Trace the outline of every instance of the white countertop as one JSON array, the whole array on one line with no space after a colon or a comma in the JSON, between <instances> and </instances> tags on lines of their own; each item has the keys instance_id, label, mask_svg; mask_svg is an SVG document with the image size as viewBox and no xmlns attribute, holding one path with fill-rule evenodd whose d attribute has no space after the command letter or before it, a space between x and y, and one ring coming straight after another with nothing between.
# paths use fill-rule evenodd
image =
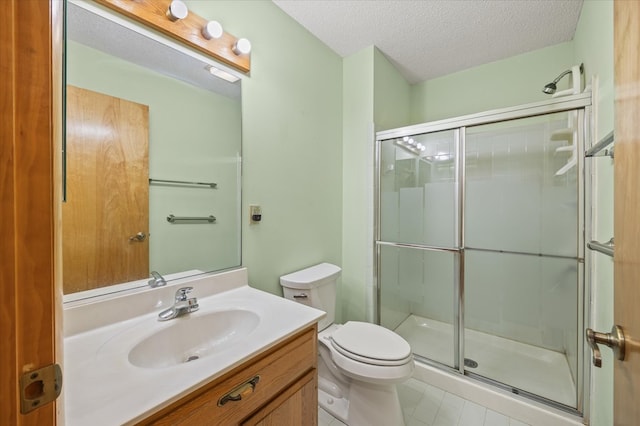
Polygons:
<instances>
[{"instance_id":1,"label":"white countertop","mask_svg":"<svg viewBox=\"0 0 640 426\"><path fill-rule=\"evenodd\" d=\"M131 424L139 421L222 375L257 354L277 344L293 334L314 323L324 316L323 312L250 287L246 283L246 269L186 280L157 289L144 290L141 294L79 304L65 308L65 321L69 322L69 333L65 322L64 361L64 379L65 423L70 426ZM260 318L259 325L245 337L234 343L232 347L190 362L164 368L143 368L132 365L128 359L129 352L139 341L180 321L193 321L212 312L241 308L256 313ZM159 322L156 314L172 304L175 289L187 285L195 287L191 295L197 297L200 307L199 311L165 322ZM162 294L161 299L170 299L159 304L157 294ZM141 315L133 316L136 307L140 308ZM115 322L119 314L123 319Z\"/></svg>"}]
</instances>

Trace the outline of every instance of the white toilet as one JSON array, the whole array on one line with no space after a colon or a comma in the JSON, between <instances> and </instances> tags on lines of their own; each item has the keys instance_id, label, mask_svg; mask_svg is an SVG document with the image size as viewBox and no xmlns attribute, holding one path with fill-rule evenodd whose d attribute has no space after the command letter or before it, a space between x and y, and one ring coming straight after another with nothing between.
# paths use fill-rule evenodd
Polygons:
<instances>
[{"instance_id":1,"label":"white toilet","mask_svg":"<svg viewBox=\"0 0 640 426\"><path fill-rule=\"evenodd\" d=\"M406 380L413 374L414 364L411 347L402 337L387 329L371 323L351 321L343 325L334 324L335 315L336 283L342 269L327 262L280 277L285 298L323 310L328 315L318 323L319 355L318 365L319 385L319 403L321 407L349 426L404 426L404 421L395 385Z\"/></svg>"}]
</instances>

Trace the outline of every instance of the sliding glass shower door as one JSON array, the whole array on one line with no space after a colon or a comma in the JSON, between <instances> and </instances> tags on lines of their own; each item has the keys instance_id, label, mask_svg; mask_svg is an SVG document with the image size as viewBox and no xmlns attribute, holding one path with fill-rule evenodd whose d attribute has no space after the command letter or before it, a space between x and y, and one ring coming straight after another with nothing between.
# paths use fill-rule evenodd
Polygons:
<instances>
[{"instance_id":1,"label":"sliding glass shower door","mask_svg":"<svg viewBox=\"0 0 640 426\"><path fill-rule=\"evenodd\" d=\"M378 316L380 324L397 332L409 342L417 359L448 370L473 377L566 409L582 410L582 325L584 290L584 261L582 252L584 221L581 158L585 108L565 109L559 112L524 114L520 109L513 118L502 112L499 119L470 117L385 132L377 140L377 201L376 272L378 287Z\"/></svg>"},{"instance_id":2,"label":"sliding glass shower door","mask_svg":"<svg viewBox=\"0 0 640 426\"><path fill-rule=\"evenodd\" d=\"M470 372L492 380L571 407L576 407L577 400L578 320L579 314L581 257L578 252L580 225L578 163L572 163L573 152L562 150L566 147L577 149L577 112L572 111L467 128L465 143L465 213L464 217L465 275L464 348Z\"/></svg>"},{"instance_id":3,"label":"sliding glass shower door","mask_svg":"<svg viewBox=\"0 0 640 426\"><path fill-rule=\"evenodd\" d=\"M459 145L460 131L456 129L385 141L381 143L380 208L380 222L381 240L391 244L379 246L379 270L381 281L385 283L380 292L380 321L383 326L397 331L412 342L414 353L419 353L433 361L455 368L457 356L456 331L458 310L454 304L458 293L453 283L458 279L460 254L459 211Z\"/></svg>"}]
</instances>

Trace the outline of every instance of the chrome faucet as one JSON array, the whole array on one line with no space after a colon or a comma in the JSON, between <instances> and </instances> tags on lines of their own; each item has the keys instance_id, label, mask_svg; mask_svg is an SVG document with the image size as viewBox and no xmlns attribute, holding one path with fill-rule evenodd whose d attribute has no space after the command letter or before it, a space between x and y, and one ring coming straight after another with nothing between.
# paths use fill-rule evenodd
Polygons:
<instances>
[{"instance_id":1,"label":"chrome faucet","mask_svg":"<svg viewBox=\"0 0 640 426\"><path fill-rule=\"evenodd\" d=\"M195 311L199 310L198 300L194 297L189 299L188 295L193 289L193 287L182 287L175 292L175 302L173 306L159 313L158 318L159 321L165 321L176 318Z\"/></svg>"},{"instance_id":2,"label":"chrome faucet","mask_svg":"<svg viewBox=\"0 0 640 426\"><path fill-rule=\"evenodd\" d=\"M151 271L151 275L152 279L148 281L149 286L153 288L166 285L166 282L162 275L160 274L156 271Z\"/></svg>"}]
</instances>

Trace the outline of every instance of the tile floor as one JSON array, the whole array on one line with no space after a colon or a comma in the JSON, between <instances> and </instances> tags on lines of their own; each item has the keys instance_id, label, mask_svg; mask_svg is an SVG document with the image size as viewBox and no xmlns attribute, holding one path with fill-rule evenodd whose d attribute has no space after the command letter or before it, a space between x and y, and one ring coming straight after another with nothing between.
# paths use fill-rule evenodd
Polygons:
<instances>
[{"instance_id":1,"label":"tile floor","mask_svg":"<svg viewBox=\"0 0 640 426\"><path fill-rule=\"evenodd\" d=\"M529 426L523 422L513 419L435 387L412 378L402 384L398 385L398 392L405 419L406 426ZM319 426L344 426L344 424L319 407ZM393 425L379 425L383 426L395 426Z\"/></svg>"}]
</instances>

